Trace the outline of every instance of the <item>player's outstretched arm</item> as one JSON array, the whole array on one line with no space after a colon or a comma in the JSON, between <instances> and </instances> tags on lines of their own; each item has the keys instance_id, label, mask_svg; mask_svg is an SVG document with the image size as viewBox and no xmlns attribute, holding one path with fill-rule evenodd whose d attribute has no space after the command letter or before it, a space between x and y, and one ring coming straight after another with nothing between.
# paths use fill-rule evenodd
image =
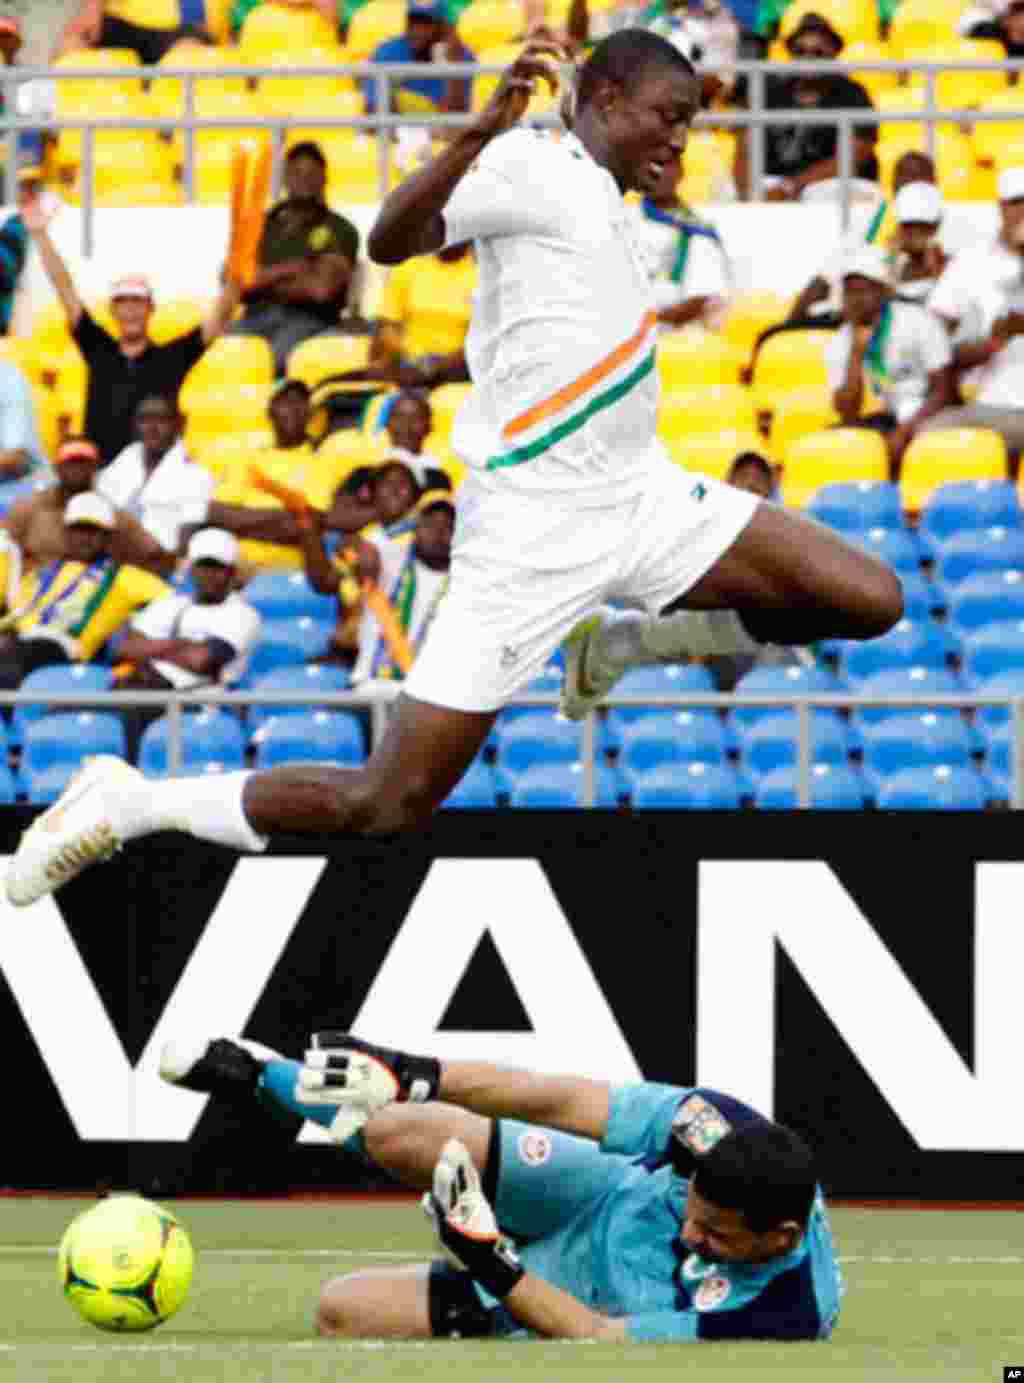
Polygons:
<instances>
[{"instance_id":1,"label":"player's outstretched arm","mask_svg":"<svg viewBox=\"0 0 1024 1383\"><path fill-rule=\"evenodd\" d=\"M525 111L538 79L546 80L557 93L559 64L565 56L558 45L544 40L528 44L516 61L507 69L492 97L470 126L458 132L453 140L435 159L401 183L386 197L367 241L370 258L378 264L398 264L411 257L439 250L446 240L442 212L457 185L490 141L513 126Z\"/></svg>"},{"instance_id":2,"label":"player's outstretched arm","mask_svg":"<svg viewBox=\"0 0 1024 1383\"><path fill-rule=\"evenodd\" d=\"M487 1117L518 1119L601 1141L608 1127L611 1085L575 1076L553 1076L481 1062L443 1061L376 1046L343 1032L321 1032L314 1035L299 1079L306 1099L347 1108L362 1121L391 1102L441 1100Z\"/></svg>"}]
</instances>

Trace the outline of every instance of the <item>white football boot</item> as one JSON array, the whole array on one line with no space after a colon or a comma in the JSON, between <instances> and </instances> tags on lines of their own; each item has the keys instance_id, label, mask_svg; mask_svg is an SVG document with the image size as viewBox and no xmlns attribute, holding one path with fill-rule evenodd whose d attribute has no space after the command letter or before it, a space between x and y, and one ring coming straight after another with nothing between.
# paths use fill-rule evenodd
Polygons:
<instances>
[{"instance_id":1,"label":"white football boot","mask_svg":"<svg viewBox=\"0 0 1024 1383\"><path fill-rule=\"evenodd\" d=\"M595 657L595 645L600 636L616 617L616 613L609 608L603 609L579 622L570 632L563 643L565 665L560 696L560 711L568 720L579 721L595 710L628 669L624 667L615 670Z\"/></svg>"}]
</instances>

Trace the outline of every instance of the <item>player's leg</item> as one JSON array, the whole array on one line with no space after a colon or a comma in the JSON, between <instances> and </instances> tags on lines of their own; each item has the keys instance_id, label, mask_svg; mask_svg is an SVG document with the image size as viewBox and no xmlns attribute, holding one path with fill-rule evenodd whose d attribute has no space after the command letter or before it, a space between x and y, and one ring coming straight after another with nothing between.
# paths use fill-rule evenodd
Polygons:
<instances>
[{"instance_id":1,"label":"player's leg","mask_svg":"<svg viewBox=\"0 0 1024 1383\"><path fill-rule=\"evenodd\" d=\"M436 1265L421 1263L385 1268L371 1267L328 1278L321 1286L315 1310L315 1330L319 1336L342 1338L429 1338L436 1333L432 1326L431 1297L431 1277ZM483 1310L476 1298L475 1310L482 1314Z\"/></svg>"},{"instance_id":2,"label":"player's leg","mask_svg":"<svg viewBox=\"0 0 1024 1383\"><path fill-rule=\"evenodd\" d=\"M603 612L577 628L569 640L564 708L574 718L593 708L629 666L692 657L757 655L765 644L806 645L824 638L869 639L883 634L903 616L902 586L892 569L809 518L676 468L666 468L652 487L643 548L623 575L622 592L648 611Z\"/></svg>"}]
</instances>

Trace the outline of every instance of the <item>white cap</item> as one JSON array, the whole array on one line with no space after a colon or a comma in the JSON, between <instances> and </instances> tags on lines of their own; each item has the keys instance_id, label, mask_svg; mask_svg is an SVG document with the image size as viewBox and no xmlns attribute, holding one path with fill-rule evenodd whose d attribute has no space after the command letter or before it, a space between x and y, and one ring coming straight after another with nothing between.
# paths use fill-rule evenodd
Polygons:
<instances>
[{"instance_id":1,"label":"white cap","mask_svg":"<svg viewBox=\"0 0 1024 1383\"><path fill-rule=\"evenodd\" d=\"M187 555L189 565L204 560L214 561L226 566L236 566L239 553L239 546L235 537L226 531L215 528L207 528L195 533L188 544Z\"/></svg>"},{"instance_id":2,"label":"white cap","mask_svg":"<svg viewBox=\"0 0 1024 1383\"><path fill-rule=\"evenodd\" d=\"M135 298L153 301L153 292L150 280L141 274L117 278L111 282L109 295L111 300L115 300L119 298Z\"/></svg>"},{"instance_id":3,"label":"white cap","mask_svg":"<svg viewBox=\"0 0 1024 1383\"><path fill-rule=\"evenodd\" d=\"M107 500L97 493L86 491L73 496L68 502L64 511L64 524L69 525L80 523L88 524L108 530L113 530L116 525L115 509Z\"/></svg>"},{"instance_id":4,"label":"white cap","mask_svg":"<svg viewBox=\"0 0 1024 1383\"><path fill-rule=\"evenodd\" d=\"M843 266L843 277L856 275L888 285L890 281L890 273L887 253L880 246L865 244L850 253Z\"/></svg>"},{"instance_id":5,"label":"white cap","mask_svg":"<svg viewBox=\"0 0 1024 1383\"><path fill-rule=\"evenodd\" d=\"M942 219L944 207L943 199L939 188L933 184L925 182L913 182L903 186L897 194L894 203L896 219L901 224L910 222L915 223L938 224Z\"/></svg>"},{"instance_id":6,"label":"white cap","mask_svg":"<svg viewBox=\"0 0 1024 1383\"><path fill-rule=\"evenodd\" d=\"M1024 166L1014 166L1005 168L1000 172L998 180L998 199L1002 202L1024 198Z\"/></svg>"}]
</instances>

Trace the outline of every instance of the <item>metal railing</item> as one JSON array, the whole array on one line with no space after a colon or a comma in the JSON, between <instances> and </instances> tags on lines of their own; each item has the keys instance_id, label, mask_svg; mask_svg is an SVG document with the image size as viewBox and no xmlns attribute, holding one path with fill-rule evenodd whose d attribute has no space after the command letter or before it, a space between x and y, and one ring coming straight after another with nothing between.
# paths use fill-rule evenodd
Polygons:
<instances>
[{"instance_id":1,"label":"metal railing","mask_svg":"<svg viewBox=\"0 0 1024 1383\"><path fill-rule=\"evenodd\" d=\"M390 132L398 127L460 128L472 122L473 112L394 114L390 112L392 88L405 77L424 75L422 63L356 64L279 67L220 66L208 69L136 66L119 68L0 68L4 112L0 117L0 133L81 131L82 253L90 256L94 242L94 177L96 133L111 129L185 133L182 185L189 203L195 196L195 132L213 130L266 130L273 139L275 153L274 188L279 188L283 151L288 131L298 128L348 129L376 134L379 188L382 197L390 183L392 150ZM1019 111L940 107L936 101L936 78L949 72L1024 72L1024 59L922 63L890 59L874 61L737 62L729 67L749 79L748 109L702 112L694 128L750 129L750 199L760 201L765 189L765 128L772 125L836 125L838 132L837 157L841 212L844 228L851 218L854 132L861 127L901 123L926 125L926 150L935 155L937 124L1004 123L1024 114L1024 85ZM203 80L345 78L374 82L377 114L336 116L305 113L288 117L241 113L236 117L196 117L195 86ZM141 84L175 80L183 84L184 113L177 117L43 119L13 115L16 87L25 81L136 81ZM923 75L924 99L921 109L766 110L764 106L768 78L824 73L854 76L868 72ZM470 79L504 70L497 66L460 63L431 63L431 77ZM7 140L7 185L14 187L17 170L16 140ZM529 118L528 123L548 126L559 122L555 112Z\"/></svg>"},{"instance_id":2,"label":"metal railing","mask_svg":"<svg viewBox=\"0 0 1024 1383\"><path fill-rule=\"evenodd\" d=\"M650 708L680 710L711 708L721 711L748 708L796 711L797 721L796 805L803 810L813 807L813 760L812 712L817 709L845 709L910 710L1005 708L1011 713L1014 747L1010 805L1015 809L1024 808L1024 696L961 693L866 696L853 693L693 693L677 694L611 694L604 703L605 708ZM174 692L46 692L0 692L0 706L43 705L49 710L84 708L103 711L144 707L164 709L168 719L168 772L180 773L183 762L182 716L190 709L225 708L239 710L251 706L306 706L318 709L365 709L371 712L374 743L386 724L387 709L402 691L398 684L371 690L330 692L205 690ZM595 804L598 749L597 718L591 714L580 724L581 806L590 808ZM507 703L512 707L556 709L559 697L553 693L522 693Z\"/></svg>"}]
</instances>

